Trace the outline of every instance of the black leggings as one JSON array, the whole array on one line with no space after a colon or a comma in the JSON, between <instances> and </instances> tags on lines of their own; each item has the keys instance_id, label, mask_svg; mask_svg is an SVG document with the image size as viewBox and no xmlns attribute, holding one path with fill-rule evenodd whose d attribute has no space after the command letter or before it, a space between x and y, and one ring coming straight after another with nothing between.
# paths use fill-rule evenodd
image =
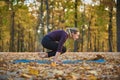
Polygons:
<instances>
[{"instance_id":1,"label":"black leggings","mask_svg":"<svg viewBox=\"0 0 120 80\"><path fill-rule=\"evenodd\" d=\"M41 44L42 44L43 47L48 49L53 51L47 52L48 53L48 57L50 57L55 56L55 55L57 51L59 42L55 41L52 40L49 36L45 36L42 40ZM63 46L62 51L61 53L65 53L66 51L66 47Z\"/></svg>"}]
</instances>

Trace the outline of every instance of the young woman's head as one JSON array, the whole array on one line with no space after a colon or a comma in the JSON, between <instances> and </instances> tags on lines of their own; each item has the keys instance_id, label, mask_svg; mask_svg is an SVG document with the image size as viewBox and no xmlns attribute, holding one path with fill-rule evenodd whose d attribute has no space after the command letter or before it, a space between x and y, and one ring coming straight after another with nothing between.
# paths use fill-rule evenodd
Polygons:
<instances>
[{"instance_id":1,"label":"young woman's head","mask_svg":"<svg viewBox=\"0 0 120 80\"><path fill-rule=\"evenodd\" d=\"M76 28L67 28L66 31L70 37L74 39L75 40L77 40L78 39L80 34L78 29Z\"/></svg>"}]
</instances>

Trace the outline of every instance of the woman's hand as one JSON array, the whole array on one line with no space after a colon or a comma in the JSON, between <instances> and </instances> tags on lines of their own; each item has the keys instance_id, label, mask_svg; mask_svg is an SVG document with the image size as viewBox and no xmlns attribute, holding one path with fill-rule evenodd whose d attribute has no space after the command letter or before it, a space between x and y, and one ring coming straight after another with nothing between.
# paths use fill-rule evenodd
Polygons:
<instances>
[{"instance_id":1,"label":"woman's hand","mask_svg":"<svg viewBox=\"0 0 120 80\"><path fill-rule=\"evenodd\" d=\"M59 57L61 53L60 52L56 52L56 55L54 57L53 62L57 63L58 61L59 63L58 57L58 55Z\"/></svg>"}]
</instances>

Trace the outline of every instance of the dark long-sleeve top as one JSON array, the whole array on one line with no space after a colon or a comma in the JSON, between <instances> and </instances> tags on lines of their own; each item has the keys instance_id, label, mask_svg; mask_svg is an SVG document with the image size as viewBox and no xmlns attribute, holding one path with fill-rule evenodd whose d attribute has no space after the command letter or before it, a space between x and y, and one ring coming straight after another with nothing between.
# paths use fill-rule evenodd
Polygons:
<instances>
[{"instance_id":1,"label":"dark long-sleeve top","mask_svg":"<svg viewBox=\"0 0 120 80\"><path fill-rule=\"evenodd\" d=\"M64 44L68 37L67 33L63 30L56 30L54 31L53 31L47 34L47 36L51 37L53 41L58 41L59 42L57 52L62 52L62 48Z\"/></svg>"}]
</instances>

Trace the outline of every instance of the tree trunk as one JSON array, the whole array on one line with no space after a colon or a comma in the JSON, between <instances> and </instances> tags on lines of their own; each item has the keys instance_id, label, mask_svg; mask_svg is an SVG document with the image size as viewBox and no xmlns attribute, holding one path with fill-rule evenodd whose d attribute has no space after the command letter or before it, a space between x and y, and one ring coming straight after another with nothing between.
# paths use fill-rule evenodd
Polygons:
<instances>
[{"instance_id":1,"label":"tree trunk","mask_svg":"<svg viewBox=\"0 0 120 80\"><path fill-rule=\"evenodd\" d=\"M52 3L52 31L54 28L54 0Z\"/></svg>"},{"instance_id":2,"label":"tree trunk","mask_svg":"<svg viewBox=\"0 0 120 80\"><path fill-rule=\"evenodd\" d=\"M74 14L75 19L74 20L75 26L77 29L77 4L78 6L77 1L79 0L75 0L75 16ZM74 43L74 52L77 52L79 48L78 47L78 40L75 40Z\"/></svg>"},{"instance_id":3,"label":"tree trunk","mask_svg":"<svg viewBox=\"0 0 120 80\"><path fill-rule=\"evenodd\" d=\"M97 52L101 51L100 50L100 40L99 42L100 37L98 37L97 42ZM99 34L98 33L98 35L99 35Z\"/></svg>"},{"instance_id":4,"label":"tree trunk","mask_svg":"<svg viewBox=\"0 0 120 80\"><path fill-rule=\"evenodd\" d=\"M94 41L95 39L94 44L94 49L95 53L97 51L96 44L97 44L96 41L97 43L96 34L95 32L95 37Z\"/></svg>"},{"instance_id":5,"label":"tree trunk","mask_svg":"<svg viewBox=\"0 0 120 80\"><path fill-rule=\"evenodd\" d=\"M117 11L116 18L117 20L116 19L117 25L117 51L120 52L120 0L117 0Z\"/></svg>"},{"instance_id":6,"label":"tree trunk","mask_svg":"<svg viewBox=\"0 0 120 80\"><path fill-rule=\"evenodd\" d=\"M24 31L25 30L21 29L21 52L24 52Z\"/></svg>"},{"instance_id":7,"label":"tree trunk","mask_svg":"<svg viewBox=\"0 0 120 80\"><path fill-rule=\"evenodd\" d=\"M28 51L31 51L31 46L30 48L31 44L31 38L30 34L31 35L29 30L29 36L28 34L29 38L28 47Z\"/></svg>"},{"instance_id":8,"label":"tree trunk","mask_svg":"<svg viewBox=\"0 0 120 80\"><path fill-rule=\"evenodd\" d=\"M84 29L83 31L84 24L82 27L82 39L81 48L81 52L83 52L84 42Z\"/></svg>"},{"instance_id":9,"label":"tree trunk","mask_svg":"<svg viewBox=\"0 0 120 80\"><path fill-rule=\"evenodd\" d=\"M49 25L49 5L48 1L50 0L46 0L46 7L47 13L46 18L47 16L46 24L47 28L47 32L50 32Z\"/></svg>"},{"instance_id":10,"label":"tree trunk","mask_svg":"<svg viewBox=\"0 0 120 80\"><path fill-rule=\"evenodd\" d=\"M2 16L0 16L0 52L2 52Z\"/></svg>"},{"instance_id":11,"label":"tree trunk","mask_svg":"<svg viewBox=\"0 0 120 80\"><path fill-rule=\"evenodd\" d=\"M11 52L15 51L14 48L15 50L14 39L14 19L15 13L13 9L13 3L11 1L11 11L12 9L11 18L11 26L10 30L11 28L10 35L10 50Z\"/></svg>"},{"instance_id":12,"label":"tree trunk","mask_svg":"<svg viewBox=\"0 0 120 80\"><path fill-rule=\"evenodd\" d=\"M20 52L20 24L18 24L18 29L17 33L18 31L18 35L17 38L18 36L17 41L17 52Z\"/></svg>"},{"instance_id":13,"label":"tree trunk","mask_svg":"<svg viewBox=\"0 0 120 80\"><path fill-rule=\"evenodd\" d=\"M110 18L109 21L109 26L108 31L109 37L108 35L109 48L109 52L112 52L112 37L113 39L112 35L113 37L112 26L112 21L113 13L112 15L113 7L114 6L110 6L109 17Z\"/></svg>"},{"instance_id":14,"label":"tree trunk","mask_svg":"<svg viewBox=\"0 0 120 80\"><path fill-rule=\"evenodd\" d=\"M90 51L91 49L91 41L90 43L91 39L91 35L90 30L91 30L91 26L92 14L91 15L89 22L88 29L88 33L87 46L87 51Z\"/></svg>"},{"instance_id":15,"label":"tree trunk","mask_svg":"<svg viewBox=\"0 0 120 80\"><path fill-rule=\"evenodd\" d=\"M44 35L44 28L43 15L43 0L41 0L40 13L40 25L41 29L40 27L40 33L38 33L39 38L38 36L39 40L39 46L38 50L40 51L39 49L40 47L41 51L45 51L43 50L45 49L41 46L43 45L40 45L41 42Z\"/></svg>"},{"instance_id":16,"label":"tree trunk","mask_svg":"<svg viewBox=\"0 0 120 80\"><path fill-rule=\"evenodd\" d=\"M104 40L102 43L102 52L104 52Z\"/></svg>"},{"instance_id":17,"label":"tree trunk","mask_svg":"<svg viewBox=\"0 0 120 80\"><path fill-rule=\"evenodd\" d=\"M1 34L2 36L2 31L0 29L0 52L2 52L2 39Z\"/></svg>"}]
</instances>

